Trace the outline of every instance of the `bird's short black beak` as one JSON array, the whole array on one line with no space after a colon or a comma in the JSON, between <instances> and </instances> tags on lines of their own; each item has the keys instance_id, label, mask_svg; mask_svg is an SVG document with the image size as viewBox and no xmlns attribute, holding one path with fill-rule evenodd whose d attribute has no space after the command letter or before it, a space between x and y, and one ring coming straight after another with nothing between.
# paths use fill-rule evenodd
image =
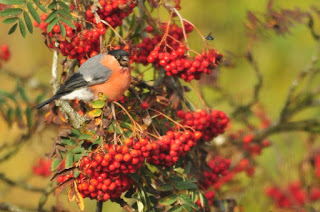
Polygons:
<instances>
[{"instance_id":1,"label":"bird's short black beak","mask_svg":"<svg viewBox=\"0 0 320 212\"><path fill-rule=\"evenodd\" d=\"M129 56L123 56L119 59L121 60L119 61L121 66L128 67L130 62L130 60Z\"/></svg>"}]
</instances>

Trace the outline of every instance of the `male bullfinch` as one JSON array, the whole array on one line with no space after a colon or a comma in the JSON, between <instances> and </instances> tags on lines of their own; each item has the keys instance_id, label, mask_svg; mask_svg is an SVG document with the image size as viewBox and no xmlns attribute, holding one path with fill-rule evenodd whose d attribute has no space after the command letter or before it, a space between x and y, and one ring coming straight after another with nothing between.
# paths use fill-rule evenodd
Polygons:
<instances>
[{"instance_id":1,"label":"male bullfinch","mask_svg":"<svg viewBox=\"0 0 320 212\"><path fill-rule=\"evenodd\" d=\"M97 97L100 92L107 96L109 102L120 98L129 87L131 82L131 73L129 69L129 53L123 50L112 50L107 53L102 53L91 58L81 65L77 72L70 76L61 86L54 96L38 105L36 108L39 109L45 105L57 99L68 100L76 100L74 99L89 101Z\"/></svg>"}]
</instances>

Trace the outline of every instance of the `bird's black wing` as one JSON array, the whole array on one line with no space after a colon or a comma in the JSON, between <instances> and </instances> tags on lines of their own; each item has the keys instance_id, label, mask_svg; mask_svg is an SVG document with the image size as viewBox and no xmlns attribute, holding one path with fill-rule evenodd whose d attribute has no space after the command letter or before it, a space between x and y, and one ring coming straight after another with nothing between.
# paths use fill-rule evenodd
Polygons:
<instances>
[{"instance_id":1,"label":"bird's black wing","mask_svg":"<svg viewBox=\"0 0 320 212\"><path fill-rule=\"evenodd\" d=\"M75 90L76 89L87 86L88 84L88 82L86 81L81 73L75 73L62 85L61 86L58 91L57 91L55 95L61 95L67 94Z\"/></svg>"}]
</instances>

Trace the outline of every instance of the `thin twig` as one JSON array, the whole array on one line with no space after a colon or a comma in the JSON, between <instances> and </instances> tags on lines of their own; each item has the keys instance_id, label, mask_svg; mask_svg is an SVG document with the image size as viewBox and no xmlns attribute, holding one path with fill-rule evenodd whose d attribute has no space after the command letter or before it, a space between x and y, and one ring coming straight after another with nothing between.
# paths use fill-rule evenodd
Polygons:
<instances>
[{"instance_id":1,"label":"thin twig","mask_svg":"<svg viewBox=\"0 0 320 212\"><path fill-rule=\"evenodd\" d=\"M103 201L97 201L96 212L102 212L103 205Z\"/></svg>"},{"instance_id":2,"label":"thin twig","mask_svg":"<svg viewBox=\"0 0 320 212\"><path fill-rule=\"evenodd\" d=\"M56 104L60 109L61 111L66 113L70 119L71 122L74 128L80 128L83 123L85 122L85 118L81 116L72 108L68 102L61 100L56 100ZM52 72L51 70L52 76L51 83L53 86L53 93L55 94L57 91L59 87L58 78L58 52L55 50L53 54L53 59L52 68Z\"/></svg>"},{"instance_id":3,"label":"thin twig","mask_svg":"<svg viewBox=\"0 0 320 212\"><path fill-rule=\"evenodd\" d=\"M31 185L24 182L22 182L14 181L5 176L5 174L4 173L0 173L0 181L1 181L11 186L14 186L19 187L26 190L33 192L39 192L44 193L46 189L37 187L31 186Z\"/></svg>"},{"instance_id":4,"label":"thin twig","mask_svg":"<svg viewBox=\"0 0 320 212\"><path fill-rule=\"evenodd\" d=\"M315 51L312 57L311 61L306 67L306 68L301 71L298 76L292 83L291 87L289 89L287 97L284 105L281 111L280 115L279 122L283 122L290 118L290 109L289 109L291 102L292 104L293 96L294 94L297 89L297 88L305 77L313 70L313 68L318 61L319 60L320 42L318 41L316 46Z\"/></svg>"},{"instance_id":5,"label":"thin twig","mask_svg":"<svg viewBox=\"0 0 320 212\"><path fill-rule=\"evenodd\" d=\"M52 70L51 75L52 73L52 78L50 83L52 84L53 88L53 93L54 95L57 91L59 87L58 78L57 80L58 76L57 78L58 72L58 54L57 50L54 50L53 53Z\"/></svg>"},{"instance_id":6,"label":"thin twig","mask_svg":"<svg viewBox=\"0 0 320 212\"><path fill-rule=\"evenodd\" d=\"M20 208L20 207L7 202L4 202L0 203L0 209L1 211L18 212L39 212L39 210L35 209L26 209ZM41 212L46 212L45 210L41 210Z\"/></svg>"}]
</instances>

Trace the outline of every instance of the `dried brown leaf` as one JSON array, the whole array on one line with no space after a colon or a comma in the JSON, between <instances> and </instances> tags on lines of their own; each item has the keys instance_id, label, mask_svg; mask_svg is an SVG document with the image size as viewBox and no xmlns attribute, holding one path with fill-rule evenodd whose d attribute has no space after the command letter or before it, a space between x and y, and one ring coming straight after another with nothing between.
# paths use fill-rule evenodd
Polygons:
<instances>
[{"instance_id":1,"label":"dried brown leaf","mask_svg":"<svg viewBox=\"0 0 320 212\"><path fill-rule=\"evenodd\" d=\"M65 188L73 184L74 180L75 179L71 178L67 180L61 184L60 183L56 189L55 188L54 195L56 196L60 194L64 188Z\"/></svg>"}]
</instances>

